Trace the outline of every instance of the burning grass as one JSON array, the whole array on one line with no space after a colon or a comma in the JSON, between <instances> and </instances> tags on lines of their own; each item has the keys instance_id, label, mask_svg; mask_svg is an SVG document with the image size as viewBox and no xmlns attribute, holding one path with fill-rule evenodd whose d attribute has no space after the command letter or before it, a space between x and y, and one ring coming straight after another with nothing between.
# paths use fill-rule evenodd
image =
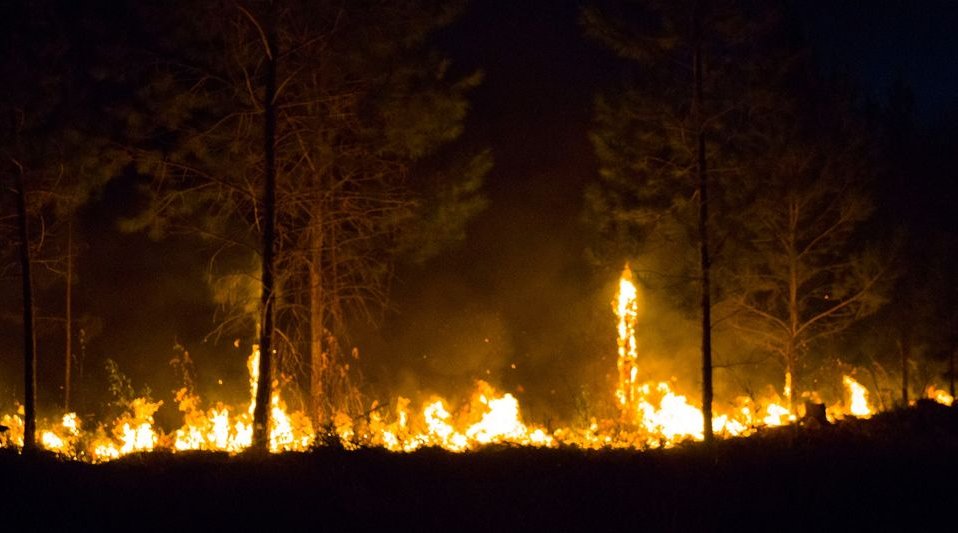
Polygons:
<instances>
[{"instance_id":1,"label":"burning grass","mask_svg":"<svg viewBox=\"0 0 958 533\"><path fill-rule=\"evenodd\" d=\"M473 451L487 445L497 444L543 448L575 447L585 449L620 448L643 449L666 448L702 439L702 413L685 396L675 393L668 382L648 382L635 387L634 420L629 422L592 419L589 427L560 427L551 429L523 421L519 402L513 395L499 392L486 382L479 381L468 403L453 408L445 399L434 396L414 411L409 400L400 396L390 410L374 407L366 418L353 419L341 412L332 422L330 435L318 438L310 419L300 411L289 412L278 390L272 394L270 451L306 451L319 442L334 442L347 449L378 447L394 452L410 452L434 446L452 452ZM43 423L39 432L41 446L66 458L98 463L141 452L160 451L176 452L201 451L241 452L251 444L253 403L241 410L220 403L203 410L201 398L182 388L174 397L183 417L183 426L167 434L156 427L153 416L161 403L139 398L130 403L129 410L109 424L86 431L74 413L67 413L59 421ZM788 409L772 401L759 406L744 396L712 421L717 434L726 437L750 436L765 429L793 424L797 419ZM837 408L830 411L832 422L849 416L870 417L866 390L851 377L844 376L849 393L847 409ZM4 415L1 422L10 429L2 440L11 447L22 447L23 429L21 415ZM943 392L935 389L928 393L944 404Z\"/></svg>"},{"instance_id":2,"label":"burning grass","mask_svg":"<svg viewBox=\"0 0 958 533\"><path fill-rule=\"evenodd\" d=\"M535 448L642 449L667 448L703 439L704 419L700 408L675 389L675 382L643 380L636 327L640 296L627 266L621 275L618 292L612 306L616 317L618 379L614 393L618 418L591 416L586 424L578 426L545 427L523 419L520 402L513 394L500 392L485 381L478 381L468 401L457 405L437 396L428 399L416 409L408 398L399 397L390 405L373 404L366 415L354 417L339 412L325 425L328 433L318 432L304 412L288 410L276 382L271 393L271 429L269 445L271 452L306 451L321 441L349 449L377 447L398 453L436 447L452 452L474 451L488 445L526 446ZM110 461L131 454L161 450L171 452L212 451L236 454L250 446L252 439L252 417L255 405L259 351L255 348L248 360L250 401L244 409L217 403L204 409L202 399L187 387L176 392L173 399L183 415L183 425L167 434L157 428L153 418L161 403L142 398L132 399L124 413L110 423L84 429L74 412L40 425L39 441L44 448L67 458L96 463ZM716 405L712 426L715 434L723 438L750 436L768 429L800 423L799 413L791 411L772 390L765 398L739 397L724 405ZM828 408L826 417L815 421L825 425L847 417L868 418L876 412L868 397L868 389L848 374L841 378L847 394L843 403ZM0 438L0 445L17 448L23 444L23 425L20 413L0 416L0 423L9 428ZM939 388L929 387L926 397L948 406L954 399Z\"/></svg>"}]
</instances>

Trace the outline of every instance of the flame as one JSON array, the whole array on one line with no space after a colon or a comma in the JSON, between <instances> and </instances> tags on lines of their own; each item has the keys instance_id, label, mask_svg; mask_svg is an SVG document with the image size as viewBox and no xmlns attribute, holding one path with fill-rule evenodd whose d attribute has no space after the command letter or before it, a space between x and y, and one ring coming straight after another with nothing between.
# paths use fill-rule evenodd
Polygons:
<instances>
[{"instance_id":1,"label":"flame","mask_svg":"<svg viewBox=\"0 0 958 533\"><path fill-rule=\"evenodd\" d=\"M178 408L183 414L184 424L167 437L155 428L154 415L164 402L141 398L134 399L123 413L108 426L98 426L94 432L85 436L81 430L79 419L75 413L64 414L59 425L54 427L44 427L38 430L39 442L44 448L75 459L86 459L95 462L109 461L131 453L151 451L160 448L176 451L195 450L223 451L236 453L250 446L252 441L252 414L254 407L259 352L256 348L246 362L250 373L250 403L247 409L236 410L219 402L205 411L201 407L202 402L198 395L183 387L174 394ZM311 421L303 412L289 412L274 381L274 389L271 394L271 428L269 445L272 452L304 450L311 446L315 437ZM2 415L0 423L10 429L1 436L0 445L23 447L23 422L21 406L19 415Z\"/></svg>"},{"instance_id":2,"label":"flame","mask_svg":"<svg viewBox=\"0 0 958 533\"><path fill-rule=\"evenodd\" d=\"M873 413L868 404L868 393L867 389L851 377L847 375L843 375L843 384L848 390L849 395L848 410L850 414L858 417L867 418Z\"/></svg>"},{"instance_id":3,"label":"flame","mask_svg":"<svg viewBox=\"0 0 958 533\"><path fill-rule=\"evenodd\" d=\"M793 395L792 386L792 376L791 372L786 371L785 376L785 380L783 390L783 394L789 404L792 405L792 393Z\"/></svg>"},{"instance_id":4,"label":"flame","mask_svg":"<svg viewBox=\"0 0 958 533\"><path fill-rule=\"evenodd\" d=\"M41 446L46 449L57 453L61 455L69 456L71 455L80 435L80 423L75 412L64 414L59 425L48 429L41 430L40 441Z\"/></svg>"},{"instance_id":5,"label":"flame","mask_svg":"<svg viewBox=\"0 0 958 533\"><path fill-rule=\"evenodd\" d=\"M49 430L44 430L41 435L41 444L45 449L53 451L60 451L66 446L63 440L53 432Z\"/></svg>"},{"instance_id":6,"label":"flame","mask_svg":"<svg viewBox=\"0 0 958 533\"><path fill-rule=\"evenodd\" d=\"M624 421L628 423L634 423L638 407L639 385L637 381L638 373L638 368L636 363L638 354L635 333L635 326L638 309L638 291L632 280L632 272L627 263L622 272L619 282L619 287L613 305L613 309L617 318L617 338L618 356L617 360L618 380L616 395Z\"/></svg>"},{"instance_id":7,"label":"flame","mask_svg":"<svg viewBox=\"0 0 958 533\"><path fill-rule=\"evenodd\" d=\"M926 397L938 403L948 406L952 406L954 402L954 397L946 391L938 388L933 385L929 385L926 390Z\"/></svg>"},{"instance_id":8,"label":"flame","mask_svg":"<svg viewBox=\"0 0 958 533\"><path fill-rule=\"evenodd\" d=\"M0 418L0 425L6 426L8 429L5 433L0 433L0 444L7 446L23 447L24 426L23 417L23 407L18 405L17 414L10 415L8 414Z\"/></svg>"},{"instance_id":9,"label":"flame","mask_svg":"<svg viewBox=\"0 0 958 533\"><path fill-rule=\"evenodd\" d=\"M766 415L762 420L766 426L775 427L785 425L795 419L788 408L775 403L770 403L765 407Z\"/></svg>"},{"instance_id":10,"label":"flame","mask_svg":"<svg viewBox=\"0 0 958 533\"><path fill-rule=\"evenodd\" d=\"M650 445L659 439L672 444L684 438L703 439L703 415L701 410L689 404L686 397L675 393L667 382L660 382L653 387L649 384L645 384L639 387L640 395L638 399L638 412L641 418L641 425L650 435ZM656 405L650 399L654 394L660 397Z\"/></svg>"},{"instance_id":11,"label":"flame","mask_svg":"<svg viewBox=\"0 0 958 533\"><path fill-rule=\"evenodd\" d=\"M152 451L156 445L158 437L153 428L154 421L153 416L163 402L150 402L144 398L135 398L131 404L132 414L127 413L116 422L113 432L121 443L120 451L121 455L143 451Z\"/></svg>"},{"instance_id":12,"label":"flame","mask_svg":"<svg viewBox=\"0 0 958 533\"><path fill-rule=\"evenodd\" d=\"M93 462L102 462L112 460L132 453L153 451L158 446L159 436L153 427L154 423L153 416L162 404L162 401L152 402L145 398L136 398L131 403L128 410L119 416L114 423L109 436L103 426L98 427L89 447L89 455Z\"/></svg>"},{"instance_id":13,"label":"flame","mask_svg":"<svg viewBox=\"0 0 958 533\"><path fill-rule=\"evenodd\" d=\"M231 416L231 408L220 403L206 411L200 409L200 398L184 387L175 394L179 409L184 413L184 425L175 432L174 450L209 450L236 453L250 446L252 442L253 426L252 422L257 388L260 351L256 345L247 361L249 376L250 402L247 409ZM274 380L270 408L271 423L269 444L270 452L305 450L312 444L314 437L311 421L301 412L288 413L286 404L282 400L277 385Z\"/></svg>"},{"instance_id":14,"label":"flame","mask_svg":"<svg viewBox=\"0 0 958 533\"><path fill-rule=\"evenodd\" d=\"M79 435L80 427L80 423L75 412L71 412L64 415L61 423L62 427L72 435L75 436Z\"/></svg>"},{"instance_id":15,"label":"flame","mask_svg":"<svg viewBox=\"0 0 958 533\"><path fill-rule=\"evenodd\" d=\"M411 452L423 447L432 446L455 452L460 452L491 444L510 444L543 447L554 446L557 441L542 428L527 425L522 422L518 400L510 393L500 394L489 384L481 380L476 382L476 388L469 406L457 415L451 413L445 400L434 396L422 409L420 416L410 417L408 407L410 400L398 397L396 408L396 422L386 426L378 415L374 417L371 425L378 434L373 440L373 444L380 445L392 451Z\"/></svg>"},{"instance_id":16,"label":"flame","mask_svg":"<svg viewBox=\"0 0 958 533\"><path fill-rule=\"evenodd\" d=\"M471 441L481 444L500 443L504 442L540 446L547 446L552 444L552 439L540 427L530 432L528 427L520 421L519 408L519 403L513 395L507 393L499 398L487 398L484 393L479 396L480 403L488 407L488 411L483 414L481 420L466 430L466 437ZM485 382L479 381L479 385L491 388Z\"/></svg>"},{"instance_id":17,"label":"flame","mask_svg":"<svg viewBox=\"0 0 958 533\"><path fill-rule=\"evenodd\" d=\"M224 406L220 403L206 411L199 409L200 398L183 387L176 394L179 410L184 413L184 425L174 432L174 449L179 451L188 450L202 450L225 451L235 453L250 445L252 436L251 431L246 431L249 415L243 413L231 420L229 407Z\"/></svg>"},{"instance_id":18,"label":"flame","mask_svg":"<svg viewBox=\"0 0 958 533\"><path fill-rule=\"evenodd\" d=\"M662 382L641 374L636 330L639 292L628 264L623 270L612 306L615 315L617 346L617 378L612 398L618 414L608 419L592 416L580 427L559 427L548 430L524 419L518 396L498 390L485 381L476 381L474 392L462 401L453 402L432 395L416 409L409 398L398 396L393 404L373 403L365 416L342 412L333 414L329 428L344 447L377 446L396 452L410 452L429 446L462 453L489 445L514 445L543 447L572 446L591 449L606 448L658 448L703 438L703 413L673 378ZM173 394L184 423L169 435L156 428L153 417L163 402L137 397L117 419L84 432L76 413L68 413L54 425L42 420L37 433L41 446L68 457L96 462L108 461L132 453L163 449L174 451L205 450L237 453L251 445L260 352L255 345L246 363L249 376L249 404L234 407L217 402L205 406L198 394L184 387ZM793 424L797 416L785 406L792 392L791 375L786 375L784 399L769 386L764 397L735 397L730 404L716 403L712 425L715 434L723 437L748 436L761 428ZM283 399L278 381L271 382L269 447L272 452L308 449L317 439L310 419L303 412L289 410ZM867 389L849 376L842 376L849 395L843 412L860 417L872 415ZM1 416L0 423L10 429L0 436L2 446L23 447L23 411L21 406L16 414ZM955 399L937 387L928 387L926 396L949 406Z\"/></svg>"},{"instance_id":19,"label":"flame","mask_svg":"<svg viewBox=\"0 0 958 533\"><path fill-rule=\"evenodd\" d=\"M703 415L700 408L690 404L686 396L675 392L668 382L654 382L640 383L637 360L636 323L638 312L638 293L630 266L626 264L621 274L617 293L613 303L613 310L617 319L618 381L615 395L623 423L637 427L642 436L630 436L629 440L642 442L647 446L672 445L686 439L701 440L703 436ZM731 436L744 435L752 425L750 417L741 417L742 413L714 415L712 422L713 430L717 433Z\"/></svg>"}]
</instances>

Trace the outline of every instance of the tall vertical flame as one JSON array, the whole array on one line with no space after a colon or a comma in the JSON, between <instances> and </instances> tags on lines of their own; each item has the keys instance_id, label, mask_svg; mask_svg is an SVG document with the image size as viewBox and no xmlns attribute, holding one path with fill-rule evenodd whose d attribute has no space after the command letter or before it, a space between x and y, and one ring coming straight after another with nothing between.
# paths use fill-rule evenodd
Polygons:
<instances>
[{"instance_id":1,"label":"tall vertical flame","mask_svg":"<svg viewBox=\"0 0 958 533\"><path fill-rule=\"evenodd\" d=\"M613 307L617 320L617 336L618 356L617 360L618 378L616 396L624 422L634 424L638 406L639 392L637 358L637 347L635 329L638 307L637 289L632 279L632 271L627 263L622 272L616 297L613 303Z\"/></svg>"},{"instance_id":2,"label":"tall vertical flame","mask_svg":"<svg viewBox=\"0 0 958 533\"><path fill-rule=\"evenodd\" d=\"M174 450L215 450L238 452L251 445L252 439L252 420L257 388L260 351L256 346L247 361L247 368L249 372L250 403L247 409L232 416L229 407L219 405L204 412L199 407L200 399L186 389L181 389L176 395L180 410L184 413L185 425L175 432ZM270 412L271 422L269 446L272 452L307 449L315 438L311 421L301 412L288 413L287 408L274 384L270 399Z\"/></svg>"},{"instance_id":3,"label":"tall vertical flame","mask_svg":"<svg viewBox=\"0 0 958 533\"><path fill-rule=\"evenodd\" d=\"M867 389L850 376L845 375L843 378L843 383L848 390L850 398L848 406L850 414L860 417L867 417L871 415L872 411L868 404L868 393Z\"/></svg>"},{"instance_id":4,"label":"tall vertical flame","mask_svg":"<svg viewBox=\"0 0 958 533\"><path fill-rule=\"evenodd\" d=\"M345 412L334 413L331 426L344 447L379 446L398 452L410 452L426 447L440 447L457 453L492 444L535 446L571 445L586 448L649 448L673 446L686 440L702 440L702 410L685 396L673 377L668 381L658 381L639 371L637 338L638 292L629 264L625 264L612 305L616 320L617 376L614 393L620 417L600 418L589 416L585 425L548 430L523 421L518 397L498 391L489 384L479 380L469 402L450 403L434 395L418 409L411 408L410 399L399 397L390 411L375 401L364 417L354 417ZM251 444L260 352L255 346L248 359L250 403L234 407L216 403L203 409L200 397L187 387L175 393L175 400L183 416L183 425L170 435L154 428L154 415L161 404L140 397L129 404L127 411L110 423L97 425L95 430L81 431L80 420L71 412L58 421L41 420L37 436L44 447L66 456L100 463L131 453L156 449L240 451ZM711 424L716 434L724 437L749 435L764 427L780 426L796 422L796 415L782 404L782 397L771 386L760 397L740 396L728 405L719 404ZM270 451L307 450L317 436L304 413L287 411L276 381L271 384L270 405ZM844 406L829 413L869 417L872 413L867 389L850 376L842 376L848 396ZM21 406L16 413L0 415L0 423L9 428L0 435L0 447L23 447L23 410ZM946 405L954 404L953 396L931 385L924 395ZM784 398L789 398L794 390L793 375L785 374Z\"/></svg>"}]
</instances>

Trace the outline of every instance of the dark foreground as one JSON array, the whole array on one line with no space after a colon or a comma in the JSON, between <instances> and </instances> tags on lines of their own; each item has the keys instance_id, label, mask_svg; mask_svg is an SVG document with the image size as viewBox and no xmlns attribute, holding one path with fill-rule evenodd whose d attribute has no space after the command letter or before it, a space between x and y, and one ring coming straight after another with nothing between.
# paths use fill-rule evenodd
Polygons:
<instances>
[{"instance_id":1,"label":"dark foreground","mask_svg":"<svg viewBox=\"0 0 958 533\"><path fill-rule=\"evenodd\" d=\"M375 450L348 452L332 449L262 458L203 453L141 455L102 465L79 464L41 457L30 459L0 449L0 531L13 530L16 523L28 526L20 530L221 530L236 526L243 530L267 524L266 532L292 526L293 530L531 530L553 527L564 530L698 531L702 530L919 531L954 531L958 522L958 410L929 405L818 430L781 429L750 438L720 442L711 450L697 444L667 451L637 452L496 448L466 455L430 450L404 455Z\"/></svg>"}]
</instances>

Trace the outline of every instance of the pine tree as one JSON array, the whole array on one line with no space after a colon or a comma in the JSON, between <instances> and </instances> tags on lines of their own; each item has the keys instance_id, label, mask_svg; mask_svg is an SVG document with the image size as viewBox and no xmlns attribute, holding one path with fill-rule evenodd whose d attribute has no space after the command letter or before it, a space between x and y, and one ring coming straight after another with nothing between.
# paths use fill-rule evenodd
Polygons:
<instances>
[{"instance_id":1,"label":"pine tree","mask_svg":"<svg viewBox=\"0 0 958 533\"><path fill-rule=\"evenodd\" d=\"M767 11L744 2L688 1L609 2L583 10L582 19L586 32L635 65L627 87L614 96L599 96L596 106L596 125L591 136L600 164L600 183L588 190L589 213L606 249L600 255L619 259L636 253L639 245L657 232L667 232L697 250L696 268L686 276L698 280L698 306L701 322L703 431L707 441L711 441L712 365L711 331L713 243L727 229L715 224L715 208L725 200L714 197L736 156L737 124L747 112L742 95L749 87L755 60L749 55L772 18Z\"/></svg>"},{"instance_id":2,"label":"pine tree","mask_svg":"<svg viewBox=\"0 0 958 533\"><path fill-rule=\"evenodd\" d=\"M72 223L76 210L123 165L122 160L109 153L106 136L93 118L101 111L98 78L92 73L99 51L91 42L106 34L82 8L49 2L6 3L0 12L3 39L0 43L0 75L7 80L17 80L0 88L0 114L6 126L0 131L0 151L5 182L10 177L11 187L4 187L14 201L0 213L0 233L5 233L4 243L15 243L22 281L26 392L25 407L27 428L35 427L36 363L35 295L45 276L62 277L66 282L65 303L64 403L68 406L70 399L71 318L70 289L72 282ZM26 440L32 444L35 435L28 429ZM0 253L12 252L3 245ZM34 264L44 265L42 269L31 268Z\"/></svg>"},{"instance_id":3,"label":"pine tree","mask_svg":"<svg viewBox=\"0 0 958 533\"><path fill-rule=\"evenodd\" d=\"M751 197L740 224L733 269L736 287L729 289L727 302L735 309L731 322L746 340L778 357L784 368L784 392L791 409L802 390L800 371L811 348L836 335L877 310L884 303L890 262L879 248L862 240L861 231L874 210L866 187L873 171L866 133L856 127L852 112L840 102L816 106L815 102L826 102L830 99L822 93L819 98L803 99L794 97L791 107L775 110L757 124L751 164Z\"/></svg>"},{"instance_id":4,"label":"pine tree","mask_svg":"<svg viewBox=\"0 0 958 533\"><path fill-rule=\"evenodd\" d=\"M431 182L420 175L422 161L459 136L467 108L466 93L479 82L478 74L450 81L448 60L426 48L428 34L452 21L456 8L424 2L330 4L292 0L276 4L275 27L278 50L275 99L263 100L270 59L264 55L264 36L254 4L188 3L156 16L174 21L151 31L176 35L151 63L139 101L127 118L143 139L134 150L142 173L152 176L153 209L127 224L129 229L149 228L155 233L183 231L203 236L242 257L242 250L260 250L257 240L265 233L259 191L264 190L263 118L268 100L275 104L275 201L274 276L271 302L278 333L270 346L287 371L306 366L313 413L322 422L338 410L362 410L350 351L339 348L350 320L377 315L385 302L394 260L414 249L424 250L443 240L461 238L461 226L482 204L478 186L489 164L489 154L465 155L460 166L439 173L439 179ZM228 322L248 327L249 301ZM422 238L440 216L448 225L444 233ZM266 282L266 267L253 269L253 275ZM203 32L190 30L201 23Z\"/></svg>"}]
</instances>

